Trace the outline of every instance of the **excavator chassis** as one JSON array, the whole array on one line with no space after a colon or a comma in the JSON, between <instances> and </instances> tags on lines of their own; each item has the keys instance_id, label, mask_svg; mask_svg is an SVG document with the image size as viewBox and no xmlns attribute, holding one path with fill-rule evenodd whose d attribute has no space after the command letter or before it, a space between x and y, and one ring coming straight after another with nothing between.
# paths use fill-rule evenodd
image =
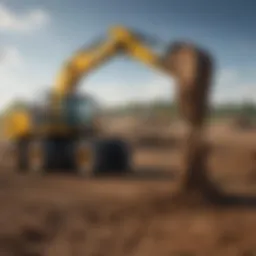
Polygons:
<instances>
[{"instance_id":1,"label":"excavator chassis","mask_svg":"<svg viewBox=\"0 0 256 256\"><path fill-rule=\"evenodd\" d=\"M28 138L23 138L12 143L9 148L9 155L12 169L20 173L26 173L43 174L54 171L67 172L72 172L82 176L93 176L97 174L123 174L127 172L131 169L131 150L128 144L124 141L118 138L99 139L94 137L94 139L70 137L45 137L41 138L32 137Z\"/></svg>"}]
</instances>

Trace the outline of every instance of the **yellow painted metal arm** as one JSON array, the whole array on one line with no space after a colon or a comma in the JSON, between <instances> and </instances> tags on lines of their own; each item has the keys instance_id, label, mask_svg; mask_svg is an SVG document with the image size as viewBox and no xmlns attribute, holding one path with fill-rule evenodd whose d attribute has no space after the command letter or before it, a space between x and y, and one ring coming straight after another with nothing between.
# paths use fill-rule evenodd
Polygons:
<instances>
[{"instance_id":1,"label":"yellow painted metal arm","mask_svg":"<svg viewBox=\"0 0 256 256\"><path fill-rule=\"evenodd\" d=\"M109 34L110 34L109 39L104 42L98 46L93 47L92 49L88 49L82 50L77 53L66 63L58 76L54 92L61 97L70 93L75 89L77 84L81 78L83 76L105 62L111 57L121 52L123 52L137 60L149 66L159 70L164 71L164 69L161 65L159 61L159 57L150 49L138 38L130 31L123 27L114 27L110 29Z\"/></svg>"},{"instance_id":2,"label":"yellow painted metal arm","mask_svg":"<svg viewBox=\"0 0 256 256\"><path fill-rule=\"evenodd\" d=\"M140 62L150 67L165 73L165 69L161 63L159 56L153 51L139 38L131 31L128 30L122 27L114 27L111 32L112 36L114 36L118 37L122 44L123 49L126 54L127 55Z\"/></svg>"},{"instance_id":3,"label":"yellow painted metal arm","mask_svg":"<svg viewBox=\"0 0 256 256\"><path fill-rule=\"evenodd\" d=\"M116 42L112 40L109 40L96 49L88 51L84 50L79 52L74 56L73 56L71 60L66 63L57 78L56 85L53 92L60 96L66 95L72 92L75 88L81 77L87 74L87 73L101 64L110 57L116 52Z\"/></svg>"}]
</instances>

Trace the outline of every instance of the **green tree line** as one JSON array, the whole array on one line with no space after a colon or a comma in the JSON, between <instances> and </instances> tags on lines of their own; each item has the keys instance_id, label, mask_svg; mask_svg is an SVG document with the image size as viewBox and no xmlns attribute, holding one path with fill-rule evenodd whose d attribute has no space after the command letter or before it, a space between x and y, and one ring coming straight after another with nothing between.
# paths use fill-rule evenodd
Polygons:
<instances>
[{"instance_id":1,"label":"green tree line","mask_svg":"<svg viewBox=\"0 0 256 256\"><path fill-rule=\"evenodd\" d=\"M178 116L177 106L175 102L164 101L158 100L159 101L147 102L132 102L125 104L121 106L110 108L102 108L102 113L112 115L122 115L127 114L138 115L148 113L155 115L168 116ZM256 120L256 103L247 101L240 103L228 103L210 107L210 113L209 118L227 118L239 116L244 116L254 120ZM1 111L0 116L0 129L3 118L11 112L17 109L27 108L28 107L26 103L20 100L16 100L11 104Z\"/></svg>"},{"instance_id":2,"label":"green tree line","mask_svg":"<svg viewBox=\"0 0 256 256\"><path fill-rule=\"evenodd\" d=\"M136 102L127 104L119 107L115 107L107 110L106 113L115 115L130 114L139 114L144 112L148 110L152 112L152 114L161 115L178 116L178 110L177 106L174 102L160 101L156 101L154 102L144 103ZM210 107L209 118L226 118L235 117L239 115L245 116L249 118L256 119L256 103L246 101L241 103L229 103L216 105Z\"/></svg>"}]
</instances>

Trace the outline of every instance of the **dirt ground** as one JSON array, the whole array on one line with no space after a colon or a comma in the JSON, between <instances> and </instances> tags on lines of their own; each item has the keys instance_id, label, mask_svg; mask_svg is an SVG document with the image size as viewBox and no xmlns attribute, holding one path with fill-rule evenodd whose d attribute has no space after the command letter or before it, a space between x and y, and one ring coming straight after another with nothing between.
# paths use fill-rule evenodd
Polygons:
<instances>
[{"instance_id":1,"label":"dirt ground","mask_svg":"<svg viewBox=\"0 0 256 256\"><path fill-rule=\"evenodd\" d=\"M182 141L185 132L179 127L174 125L159 133L164 138L161 143L156 144L153 140L137 142L134 147L134 172L126 177L103 177L81 180L74 176L53 174L41 178L10 173L3 167L4 158L1 163L2 167L0 177L0 255L19 255L28 256L51 255L62 256L77 255L108 256L123 255L146 256L164 255L171 256L216 255L232 255L251 256L256 255L256 204L228 206L208 206L202 205L194 207L175 207L171 197L177 189L178 182L182 176L180 172ZM256 196L256 131L234 131L224 125L210 125L207 131L207 140L212 144L212 149L208 159L209 170L214 180L227 192L247 196ZM122 127L121 133L131 139L131 134L125 133Z\"/></svg>"}]
</instances>

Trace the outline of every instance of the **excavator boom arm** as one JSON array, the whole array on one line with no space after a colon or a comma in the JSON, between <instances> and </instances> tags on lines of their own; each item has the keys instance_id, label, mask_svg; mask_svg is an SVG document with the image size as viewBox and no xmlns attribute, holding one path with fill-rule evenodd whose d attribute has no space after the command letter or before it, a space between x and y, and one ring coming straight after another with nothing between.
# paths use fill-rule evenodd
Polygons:
<instances>
[{"instance_id":1,"label":"excavator boom arm","mask_svg":"<svg viewBox=\"0 0 256 256\"><path fill-rule=\"evenodd\" d=\"M109 40L96 49L80 51L75 54L64 66L57 78L56 85L53 91L58 95L63 96L68 94L72 92L75 88L82 76L86 75L89 72L94 69L105 61L109 59L116 51L116 43L110 40Z\"/></svg>"},{"instance_id":2,"label":"excavator boom arm","mask_svg":"<svg viewBox=\"0 0 256 256\"><path fill-rule=\"evenodd\" d=\"M63 96L68 94L75 90L76 86L81 78L83 76L108 60L112 57L119 53L123 52L135 59L153 68L157 69L161 71L164 69L161 65L158 56L153 52L138 38L131 32L125 28L121 27L115 27L110 30L110 36L108 40L104 41L98 46L93 47L88 49L82 50L78 52L65 64L58 77L54 91L58 95Z\"/></svg>"}]
</instances>

